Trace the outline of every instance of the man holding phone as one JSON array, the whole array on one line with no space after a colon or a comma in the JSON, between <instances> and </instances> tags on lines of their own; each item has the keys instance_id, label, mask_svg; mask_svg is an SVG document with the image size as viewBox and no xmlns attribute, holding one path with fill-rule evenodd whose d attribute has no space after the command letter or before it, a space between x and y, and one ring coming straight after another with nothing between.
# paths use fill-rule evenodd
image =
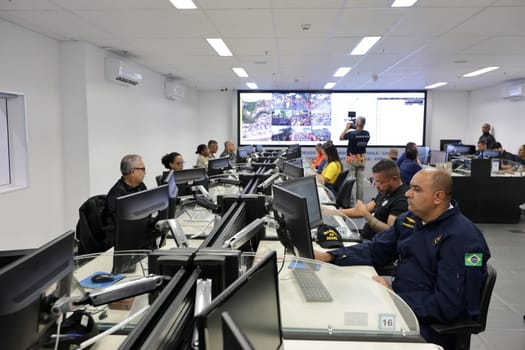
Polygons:
<instances>
[{"instance_id":1,"label":"man holding phone","mask_svg":"<svg viewBox=\"0 0 525 350\"><path fill-rule=\"evenodd\" d=\"M356 190L356 202L359 200L363 201L364 179L364 173L366 157L366 147L370 139L370 135L368 131L364 130L364 126L367 120L363 116L355 117L356 113L354 112L348 112L349 120L340 136L339 140L348 140L346 162L349 174L355 176L356 180L355 184Z\"/></svg>"}]
</instances>

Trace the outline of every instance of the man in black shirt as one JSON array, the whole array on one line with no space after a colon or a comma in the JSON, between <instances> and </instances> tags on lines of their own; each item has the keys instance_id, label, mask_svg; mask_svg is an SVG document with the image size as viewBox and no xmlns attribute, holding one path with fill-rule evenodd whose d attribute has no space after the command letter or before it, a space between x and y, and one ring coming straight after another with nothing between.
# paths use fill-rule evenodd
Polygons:
<instances>
[{"instance_id":1,"label":"man in black shirt","mask_svg":"<svg viewBox=\"0 0 525 350\"><path fill-rule=\"evenodd\" d=\"M345 128L340 136L340 140L348 140L346 161L347 167L349 171L349 175L353 175L356 179L355 188L356 186L356 200L363 200L364 178L364 173L366 157L366 147L370 139L370 135L369 132L363 129L366 121L365 117L358 116L354 125L350 122L347 123Z\"/></svg>"},{"instance_id":2,"label":"man in black shirt","mask_svg":"<svg viewBox=\"0 0 525 350\"><path fill-rule=\"evenodd\" d=\"M377 196L367 204L358 200L354 208L346 209L340 209L339 212L353 218L362 217L367 221L362 230L361 237L365 239L371 239L375 234L383 231L390 227L394 222L397 216L408 210L407 200L405 194L408 188L401 180L399 167L392 159L382 159L372 167L374 184L378 191Z\"/></svg>"},{"instance_id":3,"label":"man in black shirt","mask_svg":"<svg viewBox=\"0 0 525 350\"><path fill-rule=\"evenodd\" d=\"M487 146L487 149L494 149L496 145L496 141L493 135L490 134L490 130L491 128L490 124L486 123L485 122L482 126L481 131L482 129L482 134L479 138L478 143L482 141L484 141Z\"/></svg>"},{"instance_id":4,"label":"man in black shirt","mask_svg":"<svg viewBox=\"0 0 525 350\"><path fill-rule=\"evenodd\" d=\"M140 155L131 154L123 157L120 164L120 168L122 176L109 191L106 198L106 205L104 213L106 224L110 226L114 226L116 222L116 199L122 196L142 191L147 189L143 181L146 171L144 163ZM114 245L114 231L108 233L104 243L110 247Z\"/></svg>"}]
</instances>

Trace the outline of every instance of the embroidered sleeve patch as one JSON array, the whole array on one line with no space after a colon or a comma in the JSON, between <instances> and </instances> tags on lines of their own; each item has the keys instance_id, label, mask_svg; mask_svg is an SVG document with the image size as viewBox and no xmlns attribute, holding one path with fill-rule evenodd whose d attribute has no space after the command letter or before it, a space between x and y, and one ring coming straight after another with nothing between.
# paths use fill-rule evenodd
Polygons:
<instances>
[{"instance_id":1,"label":"embroidered sleeve patch","mask_svg":"<svg viewBox=\"0 0 525 350\"><path fill-rule=\"evenodd\" d=\"M465 266L472 267L481 267L482 265L483 257L483 253L467 253L466 252L464 262L465 260Z\"/></svg>"}]
</instances>

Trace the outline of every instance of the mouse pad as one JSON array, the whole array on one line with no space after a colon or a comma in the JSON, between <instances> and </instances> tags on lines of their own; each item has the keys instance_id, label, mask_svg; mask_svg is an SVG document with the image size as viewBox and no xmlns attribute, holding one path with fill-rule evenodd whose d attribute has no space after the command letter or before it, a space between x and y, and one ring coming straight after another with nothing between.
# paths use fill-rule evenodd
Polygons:
<instances>
[{"instance_id":1,"label":"mouse pad","mask_svg":"<svg viewBox=\"0 0 525 350\"><path fill-rule=\"evenodd\" d=\"M99 274L108 274L108 272L97 271L88 276L80 281L79 283L82 287L87 288L95 289L98 288L103 288L112 285L121 280L126 276L121 274L114 275L114 281L103 282L99 283L95 283L91 281L92 277Z\"/></svg>"}]
</instances>

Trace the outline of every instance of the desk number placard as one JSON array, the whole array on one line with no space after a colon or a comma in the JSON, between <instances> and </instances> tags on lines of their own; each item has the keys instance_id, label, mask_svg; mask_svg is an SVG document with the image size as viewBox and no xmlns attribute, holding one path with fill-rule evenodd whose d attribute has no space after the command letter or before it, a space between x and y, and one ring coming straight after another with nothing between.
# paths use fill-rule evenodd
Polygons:
<instances>
[{"instance_id":1,"label":"desk number placard","mask_svg":"<svg viewBox=\"0 0 525 350\"><path fill-rule=\"evenodd\" d=\"M393 314L379 314L379 330L395 330L396 322L396 316Z\"/></svg>"}]
</instances>

